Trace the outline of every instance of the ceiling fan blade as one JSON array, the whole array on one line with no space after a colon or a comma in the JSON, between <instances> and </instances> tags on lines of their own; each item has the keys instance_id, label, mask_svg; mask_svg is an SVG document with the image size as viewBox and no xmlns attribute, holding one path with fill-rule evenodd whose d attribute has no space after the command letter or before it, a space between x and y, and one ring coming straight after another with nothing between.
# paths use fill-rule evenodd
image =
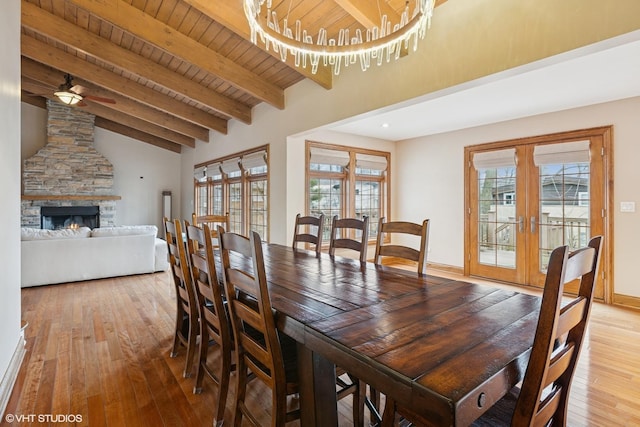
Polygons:
<instances>
[{"instance_id":1,"label":"ceiling fan blade","mask_svg":"<svg viewBox=\"0 0 640 427\"><path fill-rule=\"evenodd\" d=\"M80 85L75 85L70 88L69 87L69 91L73 92L82 96L86 96L83 94L88 91L87 88L84 87Z\"/></svg>"},{"instance_id":2,"label":"ceiling fan blade","mask_svg":"<svg viewBox=\"0 0 640 427\"><path fill-rule=\"evenodd\" d=\"M83 98L90 100L98 102L105 103L116 104L116 101L113 99L101 97L91 95L87 95Z\"/></svg>"},{"instance_id":3,"label":"ceiling fan blade","mask_svg":"<svg viewBox=\"0 0 640 427\"><path fill-rule=\"evenodd\" d=\"M30 87L31 85L32 87L37 86L43 89L43 91L49 92L50 91L55 90L55 88L51 86L47 85L34 81L29 80L28 82Z\"/></svg>"}]
</instances>

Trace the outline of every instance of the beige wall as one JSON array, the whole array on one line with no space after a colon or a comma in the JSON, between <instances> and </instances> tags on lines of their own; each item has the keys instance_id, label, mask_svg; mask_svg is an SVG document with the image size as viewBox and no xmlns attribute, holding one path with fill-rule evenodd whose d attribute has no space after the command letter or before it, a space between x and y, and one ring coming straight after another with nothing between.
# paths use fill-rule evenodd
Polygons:
<instances>
[{"instance_id":1,"label":"beige wall","mask_svg":"<svg viewBox=\"0 0 640 427\"><path fill-rule=\"evenodd\" d=\"M389 167L389 171L394 171L396 144L388 141L323 130L319 130L288 137L286 151L288 160L286 164L287 181L286 232L284 243L292 241L296 213L304 213L306 209L305 190L306 186L305 175L305 140L319 142L391 152L392 163ZM283 242L278 240L279 244Z\"/></svg>"},{"instance_id":2,"label":"beige wall","mask_svg":"<svg viewBox=\"0 0 640 427\"><path fill-rule=\"evenodd\" d=\"M4 204L0 210L0 223L2 227L0 234L0 258L3 264L0 286L0 415L4 412L6 401L11 390L10 386L17 373L19 359L14 358L22 354L23 344L20 327L21 316L20 279L20 111L20 1L11 0L3 3L0 15L0 56L2 63L0 71L0 193Z\"/></svg>"},{"instance_id":3,"label":"beige wall","mask_svg":"<svg viewBox=\"0 0 640 427\"><path fill-rule=\"evenodd\" d=\"M429 260L436 263L460 267L464 266L464 175L463 152L465 146L516 138L609 125L614 126L613 156L614 172L613 181L614 223L614 290L616 294L640 298L640 286L636 278L635 266L638 252L635 248L637 238L640 234L640 190L637 185L640 180L640 171L637 160L640 155L640 147L637 142L640 129L637 113L640 109L640 97L511 121L404 141L397 144L396 162L402 166L396 169L394 190L400 193L395 213L400 218L415 216L418 211L431 219ZM621 201L635 201L639 210L634 213L622 213L619 206Z\"/></svg>"}]
</instances>

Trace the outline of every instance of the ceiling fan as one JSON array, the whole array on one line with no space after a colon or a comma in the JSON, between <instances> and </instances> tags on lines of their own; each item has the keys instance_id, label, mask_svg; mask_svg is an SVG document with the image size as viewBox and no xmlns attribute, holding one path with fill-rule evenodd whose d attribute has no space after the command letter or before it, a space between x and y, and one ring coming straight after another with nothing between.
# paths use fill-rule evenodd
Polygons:
<instances>
[{"instance_id":1,"label":"ceiling fan","mask_svg":"<svg viewBox=\"0 0 640 427\"><path fill-rule=\"evenodd\" d=\"M71 105L86 106L85 100L97 101L98 102L115 104L117 102L113 99L89 95L87 92L88 90L82 86L73 84L73 77L69 74L64 74L65 82L58 87L58 91L54 92L54 95L63 103L67 105Z\"/></svg>"}]
</instances>

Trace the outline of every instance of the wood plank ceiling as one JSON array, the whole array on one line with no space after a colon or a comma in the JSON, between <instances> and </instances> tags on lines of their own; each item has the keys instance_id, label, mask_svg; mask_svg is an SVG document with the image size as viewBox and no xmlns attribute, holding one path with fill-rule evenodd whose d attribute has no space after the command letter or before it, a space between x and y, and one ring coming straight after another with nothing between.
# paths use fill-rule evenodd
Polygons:
<instances>
[{"instance_id":1,"label":"wood plank ceiling","mask_svg":"<svg viewBox=\"0 0 640 427\"><path fill-rule=\"evenodd\" d=\"M180 152L182 146L194 147L196 139L209 143L212 130L226 135L229 119L251 125L253 106L265 102L279 109L286 109L284 90L307 77L328 90L332 88L331 68L321 67L315 75L307 68L297 68L291 57L285 62L276 54L252 43L241 0L22 0L22 19L21 58L23 101L42 106L45 98L56 99L53 93L65 81L64 74L72 74L74 84L85 88L84 95L114 99L114 104L85 99L79 108L96 115L96 125L175 152ZM316 32L323 26L331 36L341 27L360 28L379 16L378 7L398 16L404 7L406 0L273 0L279 17L289 13L290 21L301 18L309 30Z\"/></svg>"}]
</instances>

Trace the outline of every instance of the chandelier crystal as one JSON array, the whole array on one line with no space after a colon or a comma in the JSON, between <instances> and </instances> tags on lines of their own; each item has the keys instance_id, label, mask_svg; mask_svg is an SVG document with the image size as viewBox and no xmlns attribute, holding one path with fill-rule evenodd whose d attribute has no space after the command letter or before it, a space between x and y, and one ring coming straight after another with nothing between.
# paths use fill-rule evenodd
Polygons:
<instances>
[{"instance_id":1,"label":"chandelier crystal","mask_svg":"<svg viewBox=\"0 0 640 427\"><path fill-rule=\"evenodd\" d=\"M363 31L358 29L351 34L347 28L340 29L335 38L329 38L325 28L321 28L315 40L298 19L291 27L286 16L280 23L276 13L272 8L272 0L244 0L244 11L251 29L251 41L256 45L259 37L261 42L265 44L266 50L270 49L279 54L282 61L286 61L288 53L294 56L296 66L306 68L310 63L312 74L316 73L321 60L324 66L332 66L334 74L339 74L342 65L347 66L359 61L363 71L368 69L373 61L379 65L399 57L403 47L417 50L418 40L423 39L429 26L433 11L435 0L414 0L415 6L410 12L408 0L399 22L392 26L386 14L381 15L381 24Z\"/></svg>"}]
</instances>

